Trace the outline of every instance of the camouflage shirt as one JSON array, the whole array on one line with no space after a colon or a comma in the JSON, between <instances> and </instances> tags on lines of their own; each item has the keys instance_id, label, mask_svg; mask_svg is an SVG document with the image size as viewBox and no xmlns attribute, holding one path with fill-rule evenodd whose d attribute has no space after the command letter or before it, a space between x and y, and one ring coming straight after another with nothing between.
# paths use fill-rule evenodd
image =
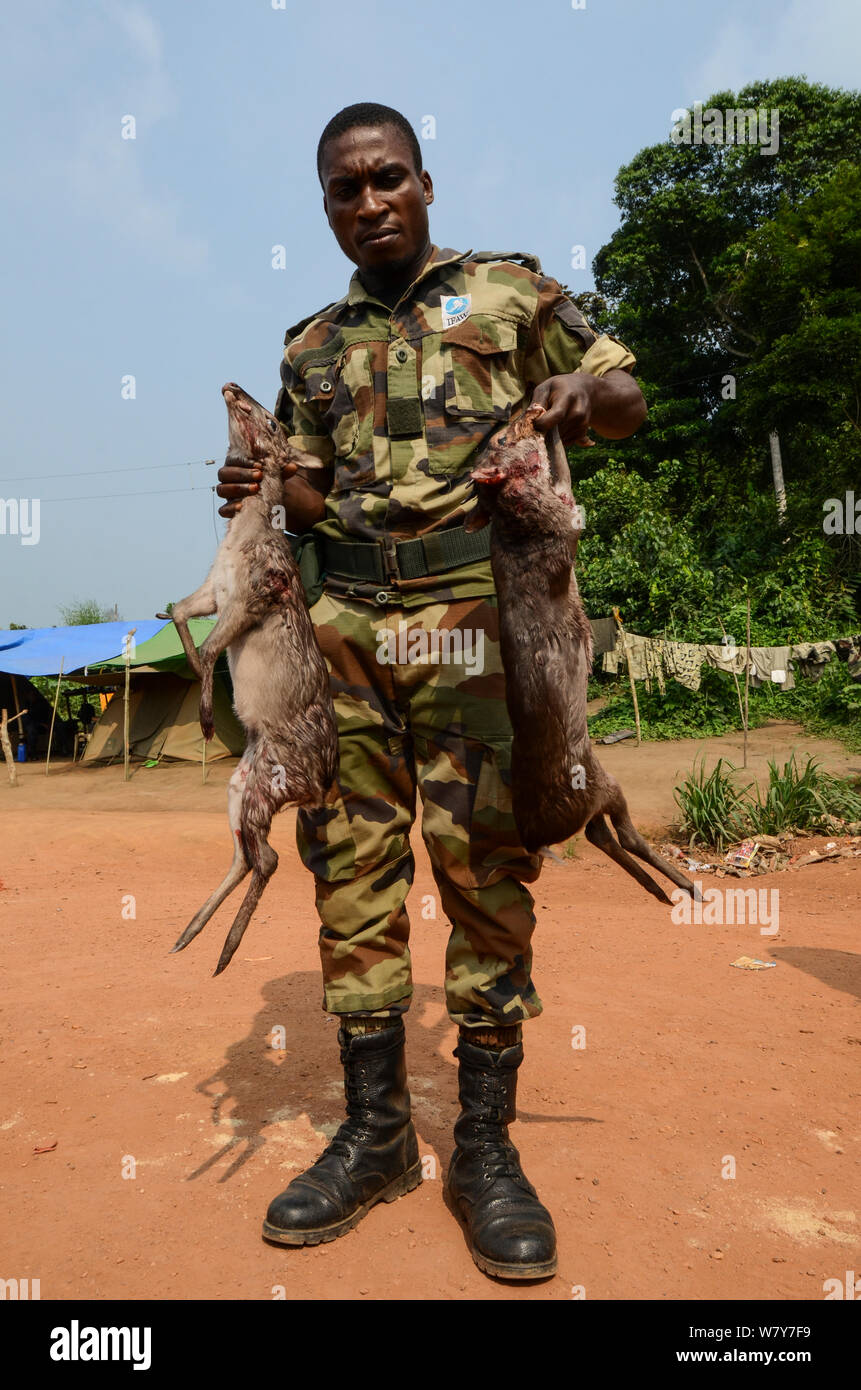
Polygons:
<instances>
[{"instance_id":1,"label":"camouflage shirt","mask_svg":"<svg viewBox=\"0 0 861 1390\"><path fill-rule=\"evenodd\" d=\"M345 297L287 332L276 415L289 430L292 442L334 467L325 518L314 531L335 541L408 540L462 525L475 504L475 492L470 473L486 440L548 377L580 370L599 376L613 368L630 368L636 359L617 339L596 336L558 282L543 275L536 258L432 249L423 269L392 310L370 294L356 271ZM389 598L408 606L493 594L490 560L482 558L439 575L387 583ZM329 574L328 590L373 602L380 583L342 579Z\"/></svg>"}]
</instances>

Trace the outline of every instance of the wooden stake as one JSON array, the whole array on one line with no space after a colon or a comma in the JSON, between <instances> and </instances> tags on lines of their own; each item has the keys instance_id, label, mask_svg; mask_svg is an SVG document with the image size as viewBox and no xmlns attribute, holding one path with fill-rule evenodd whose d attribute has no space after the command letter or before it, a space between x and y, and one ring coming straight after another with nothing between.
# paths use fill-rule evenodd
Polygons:
<instances>
[{"instance_id":1,"label":"wooden stake","mask_svg":"<svg viewBox=\"0 0 861 1390\"><path fill-rule=\"evenodd\" d=\"M771 430L769 436L769 442L773 475L773 481L776 499L779 525L785 523L786 506L786 495L779 436L777 430Z\"/></svg>"},{"instance_id":2,"label":"wooden stake","mask_svg":"<svg viewBox=\"0 0 861 1390\"><path fill-rule=\"evenodd\" d=\"M130 666L131 646L131 639L136 631L136 627L126 634L124 643L125 669L124 698L124 782L130 779L129 716Z\"/></svg>"},{"instance_id":3,"label":"wooden stake","mask_svg":"<svg viewBox=\"0 0 861 1390\"><path fill-rule=\"evenodd\" d=\"M53 733L57 710L61 685L63 670L64 658L61 658L60 667L58 675L56 692L49 735L49 740L46 759L46 777L48 774L52 747Z\"/></svg>"},{"instance_id":4,"label":"wooden stake","mask_svg":"<svg viewBox=\"0 0 861 1390\"><path fill-rule=\"evenodd\" d=\"M744 757L743 766L746 767L746 720L745 713L742 701L740 683L736 672L732 672L737 692L741 720L743 725L744 735ZM724 636L727 635L722 621L718 619Z\"/></svg>"},{"instance_id":5,"label":"wooden stake","mask_svg":"<svg viewBox=\"0 0 861 1390\"><path fill-rule=\"evenodd\" d=\"M17 776L8 733L8 710L3 707L0 719L0 742L9 772L9 781L12 786L17 786Z\"/></svg>"},{"instance_id":6,"label":"wooden stake","mask_svg":"<svg viewBox=\"0 0 861 1390\"><path fill-rule=\"evenodd\" d=\"M747 601L746 657L744 710L743 735L743 768L747 768L747 747L749 704L749 683L751 652L750 647L750 599L748 596Z\"/></svg>"},{"instance_id":7,"label":"wooden stake","mask_svg":"<svg viewBox=\"0 0 861 1390\"><path fill-rule=\"evenodd\" d=\"M632 673L629 653L628 638L621 621L618 607L613 607L613 614L621 633L631 689L635 717L637 746L641 746L641 730L639 710L636 689L636 684Z\"/></svg>"},{"instance_id":8,"label":"wooden stake","mask_svg":"<svg viewBox=\"0 0 861 1390\"><path fill-rule=\"evenodd\" d=\"M202 743L202 780L205 785L206 779L206 755L207 741L204 735Z\"/></svg>"},{"instance_id":9,"label":"wooden stake","mask_svg":"<svg viewBox=\"0 0 861 1390\"><path fill-rule=\"evenodd\" d=\"M19 701L15 676L13 673L11 677L13 696L15 703L16 717L19 717L21 713Z\"/></svg>"}]
</instances>

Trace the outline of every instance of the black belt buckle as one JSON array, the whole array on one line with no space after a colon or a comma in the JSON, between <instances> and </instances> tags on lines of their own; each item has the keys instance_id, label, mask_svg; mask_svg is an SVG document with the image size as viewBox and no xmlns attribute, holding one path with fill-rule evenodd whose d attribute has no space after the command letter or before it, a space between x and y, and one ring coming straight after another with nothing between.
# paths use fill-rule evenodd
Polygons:
<instances>
[{"instance_id":1,"label":"black belt buckle","mask_svg":"<svg viewBox=\"0 0 861 1390\"><path fill-rule=\"evenodd\" d=\"M397 555L397 543L392 537L382 537L379 542L382 550L383 566L385 576L387 583L399 582L400 577Z\"/></svg>"}]
</instances>

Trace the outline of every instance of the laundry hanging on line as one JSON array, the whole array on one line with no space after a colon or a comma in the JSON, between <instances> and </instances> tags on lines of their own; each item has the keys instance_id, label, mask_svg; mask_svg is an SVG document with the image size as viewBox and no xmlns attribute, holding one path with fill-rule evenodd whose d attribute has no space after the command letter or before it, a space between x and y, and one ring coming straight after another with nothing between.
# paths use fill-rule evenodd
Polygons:
<instances>
[{"instance_id":1,"label":"laundry hanging on line","mask_svg":"<svg viewBox=\"0 0 861 1390\"><path fill-rule=\"evenodd\" d=\"M861 633L848 637L770 647L762 646L740 647L726 643L714 644L697 644L660 637L648 637L618 629L614 650L604 653L602 671L615 675L625 665L634 680L643 680L650 694L654 680L661 694L666 693L665 677L670 677L694 692L700 688L703 664L742 678L747 670L750 686L755 689L765 685L774 685L783 692L794 688L795 680L792 665L796 662L799 672L814 680L819 679L827 663L835 658L847 663L852 680L861 682Z\"/></svg>"}]
</instances>

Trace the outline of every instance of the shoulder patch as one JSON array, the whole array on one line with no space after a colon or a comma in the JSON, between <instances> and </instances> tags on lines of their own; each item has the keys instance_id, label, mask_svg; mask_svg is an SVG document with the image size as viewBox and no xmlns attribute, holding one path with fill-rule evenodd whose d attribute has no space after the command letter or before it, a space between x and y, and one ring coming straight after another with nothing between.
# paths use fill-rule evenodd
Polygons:
<instances>
[{"instance_id":1,"label":"shoulder patch","mask_svg":"<svg viewBox=\"0 0 861 1390\"><path fill-rule=\"evenodd\" d=\"M542 274L541 264L538 257L530 253L515 252L511 253L480 251L469 255L468 259L474 261L482 263L494 261L503 261L520 262L528 269L537 274Z\"/></svg>"},{"instance_id":2,"label":"shoulder patch","mask_svg":"<svg viewBox=\"0 0 861 1390\"><path fill-rule=\"evenodd\" d=\"M582 313L570 299L566 298L554 305L553 312L564 325L580 337L587 347L596 341L597 335L592 331Z\"/></svg>"}]
</instances>

